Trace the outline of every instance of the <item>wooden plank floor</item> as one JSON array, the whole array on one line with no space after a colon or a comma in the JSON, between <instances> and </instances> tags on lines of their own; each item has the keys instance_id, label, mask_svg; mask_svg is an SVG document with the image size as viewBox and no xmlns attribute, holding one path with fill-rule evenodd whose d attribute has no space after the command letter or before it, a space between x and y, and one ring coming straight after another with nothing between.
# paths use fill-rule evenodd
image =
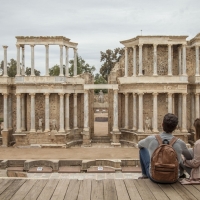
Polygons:
<instances>
[{"instance_id":1,"label":"wooden plank floor","mask_svg":"<svg viewBox=\"0 0 200 200\"><path fill-rule=\"evenodd\" d=\"M129 179L124 180L120 179L114 179L94 180L86 179L82 180L56 179L0 179L0 200L20 200L24 199L28 200L32 200L36 199L41 200L84 200L124 200L151 200L165 200L170 199L183 200L193 200L200 199L200 185L187 185L183 186L178 182L174 184L156 184L147 179L143 180Z\"/></svg>"}]
</instances>

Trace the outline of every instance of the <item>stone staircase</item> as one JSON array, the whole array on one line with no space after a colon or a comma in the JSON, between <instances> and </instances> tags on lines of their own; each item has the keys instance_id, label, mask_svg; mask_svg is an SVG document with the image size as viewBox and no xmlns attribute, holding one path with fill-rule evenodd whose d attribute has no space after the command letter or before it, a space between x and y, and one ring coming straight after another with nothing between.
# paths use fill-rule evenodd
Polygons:
<instances>
[{"instance_id":1,"label":"stone staircase","mask_svg":"<svg viewBox=\"0 0 200 200\"><path fill-rule=\"evenodd\" d=\"M110 137L106 136L93 136L92 141L92 143L110 143L111 141L110 142Z\"/></svg>"}]
</instances>

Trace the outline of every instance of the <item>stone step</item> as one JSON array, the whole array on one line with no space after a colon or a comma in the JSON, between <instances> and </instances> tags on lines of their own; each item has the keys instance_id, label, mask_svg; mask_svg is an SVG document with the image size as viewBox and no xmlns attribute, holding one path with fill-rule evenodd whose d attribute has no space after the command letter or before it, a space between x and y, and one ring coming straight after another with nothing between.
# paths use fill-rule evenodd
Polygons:
<instances>
[{"instance_id":1,"label":"stone step","mask_svg":"<svg viewBox=\"0 0 200 200\"><path fill-rule=\"evenodd\" d=\"M111 142L109 137L107 136L94 136L92 139L92 143L110 143Z\"/></svg>"}]
</instances>

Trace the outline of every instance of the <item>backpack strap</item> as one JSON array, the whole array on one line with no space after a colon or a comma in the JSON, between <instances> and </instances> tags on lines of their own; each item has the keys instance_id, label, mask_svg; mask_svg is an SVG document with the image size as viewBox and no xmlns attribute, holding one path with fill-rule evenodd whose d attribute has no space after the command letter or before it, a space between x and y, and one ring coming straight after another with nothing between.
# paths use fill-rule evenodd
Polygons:
<instances>
[{"instance_id":1,"label":"backpack strap","mask_svg":"<svg viewBox=\"0 0 200 200\"><path fill-rule=\"evenodd\" d=\"M155 137L157 140L160 146L161 144L162 146L162 137L161 139L160 135L155 135Z\"/></svg>"},{"instance_id":2,"label":"backpack strap","mask_svg":"<svg viewBox=\"0 0 200 200\"><path fill-rule=\"evenodd\" d=\"M174 136L170 141L169 145L173 146L173 145L178 139L178 138Z\"/></svg>"}]
</instances>

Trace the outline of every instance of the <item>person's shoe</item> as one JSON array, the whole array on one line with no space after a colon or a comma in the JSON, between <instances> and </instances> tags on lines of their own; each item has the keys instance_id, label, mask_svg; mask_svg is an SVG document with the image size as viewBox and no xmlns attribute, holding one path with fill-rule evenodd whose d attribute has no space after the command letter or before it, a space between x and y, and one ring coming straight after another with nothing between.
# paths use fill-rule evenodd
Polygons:
<instances>
[{"instance_id":1,"label":"person's shoe","mask_svg":"<svg viewBox=\"0 0 200 200\"><path fill-rule=\"evenodd\" d=\"M147 179L149 178L145 175L140 176L142 177L138 177L138 179Z\"/></svg>"},{"instance_id":2,"label":"person's shoe","mask_svg":"<svg viewBox=\"0 0 200 200\"><path fill-rule=\"evenodd\" d=\"M180 178L186 178L186 174L183 173L183 174L178 177Z\"/></svg>"}]
</instances>

